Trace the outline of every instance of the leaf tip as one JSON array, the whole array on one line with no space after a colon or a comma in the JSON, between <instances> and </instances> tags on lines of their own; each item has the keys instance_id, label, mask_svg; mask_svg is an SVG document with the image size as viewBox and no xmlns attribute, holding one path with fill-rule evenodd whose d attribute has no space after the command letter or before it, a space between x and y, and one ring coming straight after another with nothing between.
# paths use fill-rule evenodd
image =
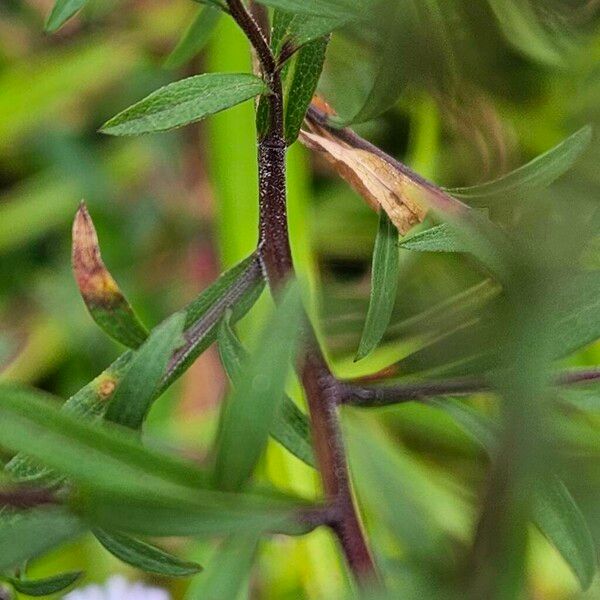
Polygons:
<instances>
[{"instance_id":1,"label":"leaf tip","mask_svg":"<svg viewBox=\"0 0 600 600\"><path fill-rule=\"evenodd\" d=\"M122 297L117 284L106 268L102 260L96 231L92 219L83 200L76 213L72 230L72 262L75 278L79 289L86 303L94 305L112 305L121 301Z\"/></svg>"}]
</instances>

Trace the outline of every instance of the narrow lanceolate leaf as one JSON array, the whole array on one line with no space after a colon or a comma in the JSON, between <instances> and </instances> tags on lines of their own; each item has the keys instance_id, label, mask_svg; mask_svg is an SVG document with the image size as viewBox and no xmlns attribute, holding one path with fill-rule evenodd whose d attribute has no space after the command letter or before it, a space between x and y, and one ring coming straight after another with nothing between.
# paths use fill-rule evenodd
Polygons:
<instances>
[{"instance_id":1,"label":"narrow lanceolate leaf","mask_svg":"<svg viewBox=\"0 0 600 600\"><path fill-rule=\"evenodd\" d=\"M47 578L34 580L27 579L5 578L13 587L17 591L28 596L38 597L51 595L65 590L74 584L83 574L80 570L76 572L68 572Z\"/></svg>"},{"instance_id":2,"label":"narrow lanceolate leaf","mask_svg":"<svg viewBox=\"0 0 600 600\"><path fill-rule=\"evenodd\" d=\"M111 533L100 529L96 529L92 532L105 549L122 561L145 572L171 577L186 577L191 576L201 571L202 567L195 562L185 561L154 546L142 541L120 533Z\"/></svg>"},{"instance_id":3,"label":"narrow lanceolate leaf","mask_svg":"<svg viewBox=\"0 0 600 600\"><path fill-rule=\"evenodd\" d=\"M167 371L160 384L157 395L165 391L177 378L181 376L199 355L216 339L218 323L227 310L231 310L231 322L234 323L243 317L254 304L263 291L265 282L257 256L253 255L225 273L182 311L185 315L185 343L171 358ZM95 379L66 401L61 409L66 413L85 419L97 419L103 416L116 388L128 371L136 353L130 350L123 354ZM17 455L5 467L16 477L22 480L37 480L52 477L48 469L43 468L24 455Z\"/></svg>"},{"instance_id":4,"label":"narrow lanceolate leaf","mask_svg":"<svg viewBox=\"0 0 600 600\"><path fill-rule=\"evenodd\" d=\"M80 519L68 513L63 508L43 508L15 514L4 513L0 515L0 571L21 567L24 562L37 557L85 531L85 527Z\"/></svg>"},{"instance_id":5,"label":"narrow lanceolate leaf","mask_svg":"<svg viewBox=\"0 0 600 600\"><path fill-rule=\"evenodd\" d=\"M268 91L267 87L261 79L251 74L218 73L193 76L168 85L154 92L144 99L110 119L100 130L104 133L115 135L135 135L163 131L189 124L226 109Z\"/></svg>"},{"instance_id":6,"label":"narrow lanceolate leaf","mask_svg":"<svg viewBox=\"0 0 600 600\"><path fill-rule=\"evenodd\" d=\"M182 333L185 321L185 313L179 313L174 315L154 330L148 339L137 351L127 372L117 387L105 416L106 419L134 429L140 428L153 400L157 397L160 384L166 373L167 367L175 350L183 345Z\"/></svg>"},{"instance_id":7,"label":"narrow lanceolate leaf","mask_svg":"<svg viewBox=\"0 0 600 600\"><path fill-rule=\"evenodd\" d=\"M90 523L102 528L143 535L171 536L176 535L218 535L240 532L282 531L292 534L306 532L311 527L299 519L301 512L311 507L297 499L271 494L232 494L211 489L207 475L193 463L167 453L143 446L137 437L123 429L92 424L56 409L54 400L48 400L43 394L14 386L2 385L0 389L0 435L4 449L16 451L25 451L37 461L68 478L70 482L70 507ZM44 552L53 538L32 543L19 528L17 532L26 542L22 553L10 551L10 560L23 559L22 554L31 552L31 546ZM0 549L4 549L6 540L18 539L17 534L0 526ZM40 526L36 534L43 539L46 531ZM66 536L65 525L60 525L61 536Z\"/></svg>"},{"instance_id":8,"label":"narrow lanceolate leaf","mask_svg":"<svg viewBox=\"0 0 600 600\"><path fill-rule=\"evenodd\" d=\"M315 92L323 67L329 38L325 37L308 44L299 51L295 61L294 72L286 94L287 98L285 117L285 138L288 145L296 141L306 114Z\"/></svg>"},{"instance_id":9,"label":"narrow lanceolate leaf","mask_svg":"<svg viewBox=\"0 0 600 600\"><path fill-rule=\"evenodd\" d=\"M195 579L185 596L185 600L206 600L215 599L238 598L241 590L248 577L255 556L258 539L252 535L243 536L235 535L225 540L213 557L205 573Z\"/></svg>"},{"instance_id":10,"label":"narrow lanceolate leaf","mask_svg":"<svg viewBox=\"0 0 600 600\"><path fill-rule=\"evenodd\" d=\"M287 56L291 55L294 51L335 31L347 25L356 19L350 12L345 12L334 16L318 16L297 14L293 16L288 25L283 40Z\"/></svg>"},{"instance_id":11,"label":"narrow lanceolate leaf","mask_svg":"<svg viewBox=\"0 0 600 600\"><path fill-rule=\"evenodd\" d=\"M310 425L307 416L301 411L287 394L283 394L282 400L277 409L275 418L269 434L290 452L298 458L310 466L315 466L315 458L311 443ZM231 327L229 319L226 317L222 322L219 331L218 342L219 352L225 369L232 382L237 385L242 372L242 368L248 359L247 353Z\"/></svg>"},{"instance_id":12,"label":"narrow lanceolate leaf","mask_svg":"<svg viewBox=\"0 0 600 600\"><path fill-rule=\"evenodd\" d=\"M82 8L86 5L88 0L56 0L52 10L46 21L45 30L52 33L59 29L63 24L73 16Z\"/></svg>"},{"instance_id":13,"label":"narrow lanceolate leaf","mask_svg":"<svg viewBox=\"0 0 600 600\"><path fill-rule=\"evenodd\" d=\"M165 61L164 67L169 69L176 68L184 64L190 60L195 56L205 47L216 27L220 18L222 11L211 5L206 5L197 15L189 27L185 32L174 49Z\"/></svg>"},{"instance_id":14,"label":"narrow lanceolate leaf","mask_svg":"<svg viewBox=\"0 0 600 600\"><path fill-rule=\"evenodd\" d=\"M534 491L532 514L533 521L548 540L555 546L578 579L583 589L588 589L596 572L596 550L592 535L580 509L567 488L558 477L550 474ZM435 406L449 413L465 431L491 455L495 452L498 445L499 429L496 422L463 403L453 400L434 401Z\"/></svg>"},{"instance_id":15,"label":"narrow lanceolate leaf","mask_svg":"<svg viewBox=\"0 0 600 600\"><path fill-rule=\"evenodd\" d=\"M555 546L576 575L583 590L587 590L591 585L597 570L596 550L593 538L583 515L577 504L562 481L556 477L550 477L541 486L535 496L534 502L535 520L536 524L544 534Z\"/></svg>"},{"instance_id":16,"label":"narrow lanceolate leaf","mask_svg":"<svg viewBox=\"0 0 600 600\"><path fill-rule=\"evenodd\" d=\"M81 295L92 317L107 334L128 347L135 348L142 344L147 337L147 332L134 313L129 303L123 295L114 279L103 263L95 228L86 206L82 201L75 217L72 233L72 261L74 273Z\"/></svg>"},{"instance_id":17,"label":"narrow lanceolate leaf","mask_svg":"<svg viewBox=\"0 0 600 600\"><path fill-rule=\"evenodd\" d=\"M398 281L399 256L398 251L398 231L385 212L381 209L380 213L379 226L373 256L370 303L361 339L355 360L357 361L363 359L375 349L383 337L390 321L395 303Z\"/></svg>"},{"instance_id":18,"label":"narrow lanceolate leaf","mask_svg":"<svg viewBox=\"0 0 600 600\"><path fill-rule=\"evenodd\" d=\"M279 306L267 323L259 339L259 343L249 362L243 367L240 382L224 405L217 445L215 471L215 479L219 487L228 490L236 490L242 487L251 474L266 445L282 397L300 333L302 314L300 296L296 285L292 284L287 288Z\"/></svg>"},{"instance_id":19,"label":"narrow lanceolate leaf","mask_svg":"<svg viewBox=\"0 0 600 600\"><path fill-rule=\"evenodd\" d=\"M336 17L344 13L348 13L358 18L364 15L365 5L368 4L365 0L260 0L260 3L270 7L293 13L316 16Z\"/></svg>"},{"instance_id":20,"label":"narrow lanceolate leaf","mask_svg":"<svg viewBox=\"0 0 600 600\"><path fill-rule=\"evenodd\" d=\"M562 37L555 25L547 29L540 20L539 14L533 6L532 0L487 0L499 23L501 29L507 41L525 55L544 64L555 66L565 66L565 44L564 33Z\"/></svg>"},{"instance_id":21,"label":"narrow lanceolate leaf","mask_svg":"<svg viewBox=\"0 0 600 600\"><path fill-rule=\"evenodd\" d=\"M592 127L587 125L547 152L539 156L527 164L496 180L478 186L450 189L449 193L468 202L473 205L482 206L487 206L534 191L548 186L568 171L582 154L589 147L592 137Z\"/></svg>"},{"instance_id":22,"label":"narrow lanceolate leaf","mask_svg":"<svg viewBox=\"0 0 600 600\"><path fill-rule=\"evenodd\" d=\"M398 247L409 250L423 252L440 252L457 253L470 252L472 249L465 241L464 237L457 234L450 224L444 223L400 240Z\"/></svg>"}]
</instances>

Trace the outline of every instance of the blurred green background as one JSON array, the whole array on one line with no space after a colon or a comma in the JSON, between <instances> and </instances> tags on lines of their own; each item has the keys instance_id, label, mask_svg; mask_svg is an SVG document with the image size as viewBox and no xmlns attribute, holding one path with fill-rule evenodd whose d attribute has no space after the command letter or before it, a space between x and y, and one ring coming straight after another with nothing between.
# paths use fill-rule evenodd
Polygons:
<instances>
[{"instance_id":1,"label":"blurred green background","mask_svg":"<svg viewBox=\"0 0 600 600\"><path fill-rule=\"evenodd\" d=\"M52 37L42 31L52 0L0 0L0 377L44 388L66 398L92 379L122 351L91 322L70 272L70 225L79 201L84 197L97 227L105 261L145 323L152 326L190 300L225 268L248 255L256 244L256 157L252 106L250 102L184 130L138 138L108 138L96 132L101 124L119 111L167 82L202 71L250 71L247 42L227 18L222 18L208 46L188 64L171 70L163 64L199 9L189 0L97 0ZM433 3L442 25L441 57L451 65L442 69L435 53L408 69L406 92L384 116L359 127L359 132L440 185L461 186L493 179L542 153L586 123L600 124L600 35L597 2L557 2L556 47L547 47L535 32L510 31L485 2ZM323 340L339 375L361 376L402 360L402 375L435 369L435 357L413 354L430 319L407 320L484 280L479 272L461 257L401 252L402 280L387 343L359 366L352 363L368 304L371 255L378 217L321 161L297 145L289 153L290 220L295 259L312 298ZM408 405L374 412L345 414L359 495L375 547L389 547L388 515L374 519L381 494L396 493L393 481L389 490L374 490L368 480L371 465L362 463L359 431L368 432L380 452L389 453L402 486L397 508L467 543L473 525L475 502L489 465L482 451L446 414L427 406ZM276 538L263 544L250 587L253 598L340 598L347 585L333 539L323 530L302 539ZM213 348L154 407L146 433L201 460L209 450L226 381ZM368 41L350 31L333 37L320 90L340 114L350 114L361 103L373 72ZM596 539L600 540L599 474L600 421L597 413L581 417L565 435L576 469L564 476L582 506ZM573 575L548 543L533 529L529 564L531 597L549 599L600 598L600 583L582 596ZM595 213L600 195L600 147L596 138L583 160L537 202L562 203L561 215ZM70 568L85 569L88 581L101 581L118 570L140 579L87 538L33 565L31 575ZM262 476L309 497L319 493L314 473L272 444L262 466ZM206 563L216 547L211 541L184 544L174 539L170 547ZM600 364L600 346L593 345L568 360L570 365ZM590 270L600 267L600 238L590 235L584 257ZM242 336L250 340L263 311L259 307L244 321ZM188 582L157 581L182 598ZM401 530L408 554L420 531ZM424 576L417 568L402 575L406 583ZM489 291L476 289L475 300L484 305ZM487 398L474 398L474 405L487 407ZM515 214L515 207L497 209Z\"/></svg>"}]
</instances>

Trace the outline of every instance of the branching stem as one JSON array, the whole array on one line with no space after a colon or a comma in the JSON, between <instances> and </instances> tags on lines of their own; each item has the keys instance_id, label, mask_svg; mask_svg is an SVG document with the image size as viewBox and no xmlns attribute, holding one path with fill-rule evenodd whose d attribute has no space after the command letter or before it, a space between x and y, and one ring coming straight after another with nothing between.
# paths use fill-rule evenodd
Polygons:
<instances>
[{"instance_id":1,"label":"branching stem","mask_svg":"<svg viewBox=\"0 0 600 600\"><path fill-rule=\"evenodd\" d=\"M358 580L365 582L376 578L374 565L355 506L350 484L346 455L340 428L338 409L341 399L341 386L331 373L312 332L307 335L307 341L301 368L301 378L307 394L316 454L327 501L331 508L330 526L337 535L349 565ZM247 36L256 53L271 92L268 97L269 117L267 132L258 142L260 220L259 227L259 254L271 289L275 292L294 274L294 269L288 232L286 197L286 145L284 135L284 117L283 90L277 62L258 23L239 0L227 0L230 13Z\"/></svg>"},{"instance_id":2,"label":"branching stem","mask_svg":"<svg viewBox=\"0 0 600 600\"><path fill-rule=\"evenodd\" d=\"M432 397L448 395L462 395L486 392L492 389L488 381L481 377L470 377L442 380L400 384L393 386L360 386L347 383L341 384L342 396L341 401L345 404L364 407L378 407L415 401L424 401ZM564 386L594 382L600 380L600 367L594 367L569 370L557 373L554 378L554 383L559 386Z\"/></svg>"}]
</instances>

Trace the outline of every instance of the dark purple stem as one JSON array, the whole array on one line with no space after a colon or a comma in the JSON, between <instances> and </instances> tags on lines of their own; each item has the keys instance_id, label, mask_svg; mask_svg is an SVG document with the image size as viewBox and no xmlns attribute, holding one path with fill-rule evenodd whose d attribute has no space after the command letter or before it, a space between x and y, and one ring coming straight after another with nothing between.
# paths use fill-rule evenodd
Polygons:
<instances>
[{"instance_id":1,"label":"dark purple stem","mask_svg":"<svg viewBox=\"0 0 600 600\"><path fill-rule=\"evenodd\" d=\"M55 493L51 490L42 488L14 487L15 488L4 489L0 490L0 507L9 507L19 509L29 509L41 506L49 505L58 503Z\"/></svg>"},{"instance_id":2,"label":"dark purple stem","mask_svg":"<svg viewBox=\"0 0 600 600\"><path fill-rule=\"evenodd\" d=\"M331 510L331 518L329 524L337 535L349 565L357 579L365 582L375 579L375 568L355 506L350 484L346 455L339 423L338 406L341 402L341 387L332 375L312 332L307 334L307 343L302 366L301 376L307 395L316 454L326 498ZM266 134L260 138L258 147L260 220L259 227L259 254L271 289L276 293L294 273L287 222L286 179L283 93L281 79L276 60L259 25L239 0L227 0L230 12L250 41L260 62L264 77L272 92L268 95L269 121Z\"/></svg>"},{"instance_id":3,"label":"dark purple stem","mask_svg":"<svg viewBox=\"0 0 600 600\"><path fill-rule=\"evenodd\" d=\"M423 401L432 397L448 395L463 395L490 391L491 387L488 381L481 377L468 377L434 381L419 382L385 386L362 386L345 383L341 384L342 397L341 401L345 404L364 407L378 407L414 401ZM564 386L589 383L600 380L600 367L593 367L563 371L555 375L554 379L555 385Z\"/></svg>"}]
</instances>

